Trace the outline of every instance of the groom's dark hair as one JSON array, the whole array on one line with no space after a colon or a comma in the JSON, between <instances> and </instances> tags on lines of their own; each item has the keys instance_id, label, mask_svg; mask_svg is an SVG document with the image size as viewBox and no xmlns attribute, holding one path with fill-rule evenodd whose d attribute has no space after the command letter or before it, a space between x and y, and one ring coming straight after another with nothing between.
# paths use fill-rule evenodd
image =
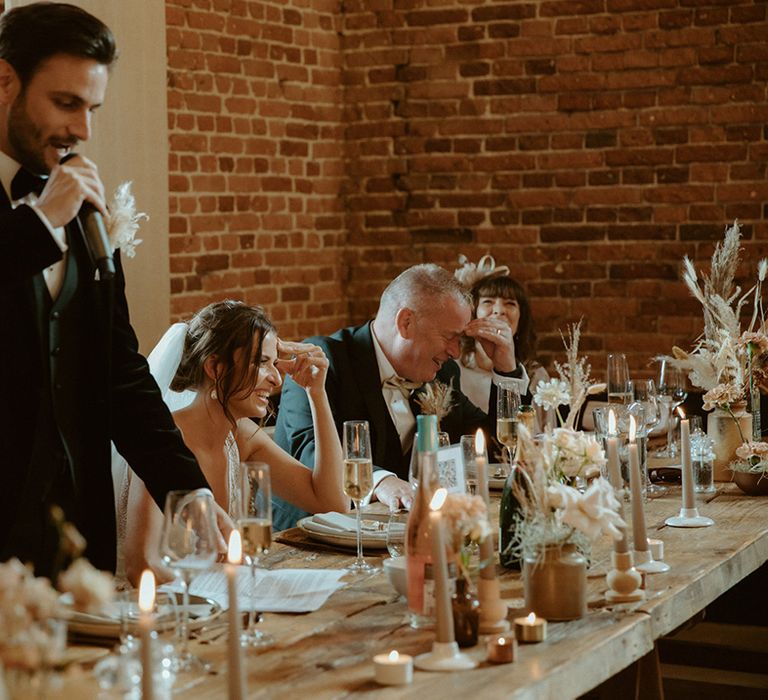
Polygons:
<instances>
[{"instance_id":1,"label":"groom's dark hair","mask_svg":"<svg viewBox=\"0 0 768 700\"><path fill-rule=\"evenodd\" d=\"M64 3L42 2L11 9L0 16L0 58L8 62L15 69L23 87L27 85L42 63L58 53L86 59L92 59L109 68L117 58L116 43L111 30L97 18L78 7Z\"/></svg>"}]
</instances>

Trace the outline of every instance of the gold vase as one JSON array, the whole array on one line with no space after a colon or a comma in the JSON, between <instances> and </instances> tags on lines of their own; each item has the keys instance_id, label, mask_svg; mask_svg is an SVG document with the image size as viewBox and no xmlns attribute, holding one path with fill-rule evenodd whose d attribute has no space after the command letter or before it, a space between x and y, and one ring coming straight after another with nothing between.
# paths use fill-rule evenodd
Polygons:
<instances>
[{"instance_id":1,"label":"gold vase","mask_svg":"<svg viewBox=\"0 0 768 700\"><path fill-rule=\"evenodd\" d=\"M707 422L707 433L714 443L715 458L713 462L714 476L715 481L730 481L732 476L729 466L735 457L735 450L742 444L743 440L748 440L752 433L752 417L746 410L746 401L734 403L731 407L732 416L727 410L715 408L709 416Z\"/></svg>"},{"instance_id":2,"label":"gold vase","mask_svg":"<svg viewBox=\"0 0 768 700\"><path fill-rule=\"evenodd\" d=\"M547 545L538 558L528 557L524 558L523 571L524 592L526 607L538 616L551 620L570 620L582 617L587 613L587 567L585 557L579 553L573 544Z\"/></svg>"}]
</instances>

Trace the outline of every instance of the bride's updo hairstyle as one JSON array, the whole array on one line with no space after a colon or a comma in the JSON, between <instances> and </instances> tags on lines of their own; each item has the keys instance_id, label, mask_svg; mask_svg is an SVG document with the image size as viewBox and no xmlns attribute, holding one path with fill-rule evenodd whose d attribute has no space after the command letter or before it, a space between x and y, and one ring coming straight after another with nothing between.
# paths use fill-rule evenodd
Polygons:
<instances>
[{"instance_id":1,"label":"bride's updo hairstyle","mask_svg":"<svg viewBox=\"0 0 768 700\"><path fill-rule=\"evenodd\" d=\"M235 426L236 421L228 409L229 400L234 396L248 396L255 387L259 375L250 360L254 355L258 362L261 355L264 336L275 329L262 307L248 305L240 301L227 300L213 303L200 310L188 323L183 355L171 386L172 391L198 390L205 385L207 377L204 366L207 359L213 356L224 367L216 379L210 397L218 401L229 421ZM240 350L247 361L237 364L235 354Z\"/></svg>"}]
</instances>

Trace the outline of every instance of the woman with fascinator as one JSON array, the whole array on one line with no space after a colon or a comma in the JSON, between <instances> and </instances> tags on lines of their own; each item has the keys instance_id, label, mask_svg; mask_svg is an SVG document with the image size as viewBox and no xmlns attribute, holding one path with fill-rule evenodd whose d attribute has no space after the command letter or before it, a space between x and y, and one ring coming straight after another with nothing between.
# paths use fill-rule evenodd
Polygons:
<instances>
[{"instance_id":1,"label":"woman with fascinator","mask_svg":"<svg viewBox=\"0 0 768 700\"><path fill-rule=\"evenodd\" d=\"M173 325L147 359L188 447L194 453L219 505L234 516L240 495L240 462L255 460L270 464L273 492L307 512L347 511L350 505L342 487L342 452L325 390L328 361L321 349L315 345L282 341L263 309L236 301L222 301L205 306L189 323ZM123 475L115 474L115 483L120 486L118 497L118 572L135 585L143 569L150 566L162 581L174 578L158 561L157 548L163 516L139 478L123 467ZM308 469L274 443L252 418L263 419L269 411L269 398L282 384L281 372L289 374L307 392L317 447L315 470Z\"/></svg>"},{"instance_id":2,"label":"woman with fascinator","mask_svg":"<svg viewBox=\"0 0 768 700\"><path fill-rule=\"evenodd\" d=\"M458 261L463 265L455 271L455 277L465 286L472 297L474 317L478 319L489 318L506 321L509 325L513 338L518 363L523 365L525 372L519 389L522 396L528 391L533 395L538 385L550 379L548 373L535 359L536 337L528 296L521 284L509 276L509 267L497 266L493 257L485 254L477 264L469 262L463 254ZM481 345L471 338L465 337L462 344L462 352L458 363L461 370L461 390L473 403L487 412L490 384L492 377L492 364L484 352ZM536 407L539 428L544 425L544 416L540 407Z\"/></svg>"}]
</instances>

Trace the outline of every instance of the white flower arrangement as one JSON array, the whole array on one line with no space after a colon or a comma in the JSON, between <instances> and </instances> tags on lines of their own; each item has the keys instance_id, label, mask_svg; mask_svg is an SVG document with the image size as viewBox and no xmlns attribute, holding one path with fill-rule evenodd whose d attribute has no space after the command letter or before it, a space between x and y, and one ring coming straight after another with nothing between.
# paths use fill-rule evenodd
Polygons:
<instances>
[{"instance_id":1,"label":"white flower arrangement","mask_svg":"<svg viewBox=\"0 0 768 700\"><path fill-rule=\"evenodd\" d=\"M705 410L721 406L725 411L735 402L744 400L750 385L750 376L758 381L765 378L762 368L768 358L768 338L761 294L768 267L768 260L763 259L758 263L756 283L744 295L734 283L741 251L741 233L738 220L725 230L724 239L715 246L709 274L702 274L702 282L692 262L686 255L684 262L683 280L691 293L702 305L705 329L690 353L678 347L673 347L673 364L686 371L692 384L704 390ZM753 305L753 311L748 329L742 333L740 322L742 310L751 297Z\"/></svg>"},{"instance_id":2,"label":"white flower arrangement","mask_svg":"<svg viewBox=\"0 0 768 700\"><path fill-rule=\"evenodd\" d=\"M512 544L513 556L519 558L532 557L538 560L547 545L575 544L581 551L588 551L591 541L604 533L617 540L625 524L618 513L620 505L609 482L599 475L599 470L606 461L602 447L596 441L568 428L563 428L543 435L539 443L534 441L524 426L518 426L519 457L522 479L514 481L513 492L521 507L515 522ZM574 486L576 474L592 476L589 485L583 491Z\"/></svg>"},{"instance_id":3,"label":"white flower arrangement","mask_svg":"<svg viewBox=\"0 0 768 700\"><path fill-rule=\"evenodd\" d=\"M135 257L135 249L143 240L135 238L140 222L144 219L150 219L145 212L137 212L135 199L131 191L131 182L124 182L117 187L113 195L113 199L108 209L108 215L105 222L111 246L113 251L119 248L124 252L126 256L131 258Z\"/></svg>"},{"instance_id":4,"label":"white flower arrangement","mask_svg":"<svg viewBox=\"0 0 768 700\"><path fill-rule=\"evenodd\" d=\"M560 424L573 429L582 405L588 395L599 393L605 390L605 383L597 383L590 379L591 367L586 358L578 355L582 320L568 328L568 341L560 332L566 351L566 362L562 364L556 361L554 365L559 377L539 384L533 398L535 403L550 411L556 411ZM569 414L564 422L559 412L559 405L569 405Z\"/></svg>"}]
</instances>

